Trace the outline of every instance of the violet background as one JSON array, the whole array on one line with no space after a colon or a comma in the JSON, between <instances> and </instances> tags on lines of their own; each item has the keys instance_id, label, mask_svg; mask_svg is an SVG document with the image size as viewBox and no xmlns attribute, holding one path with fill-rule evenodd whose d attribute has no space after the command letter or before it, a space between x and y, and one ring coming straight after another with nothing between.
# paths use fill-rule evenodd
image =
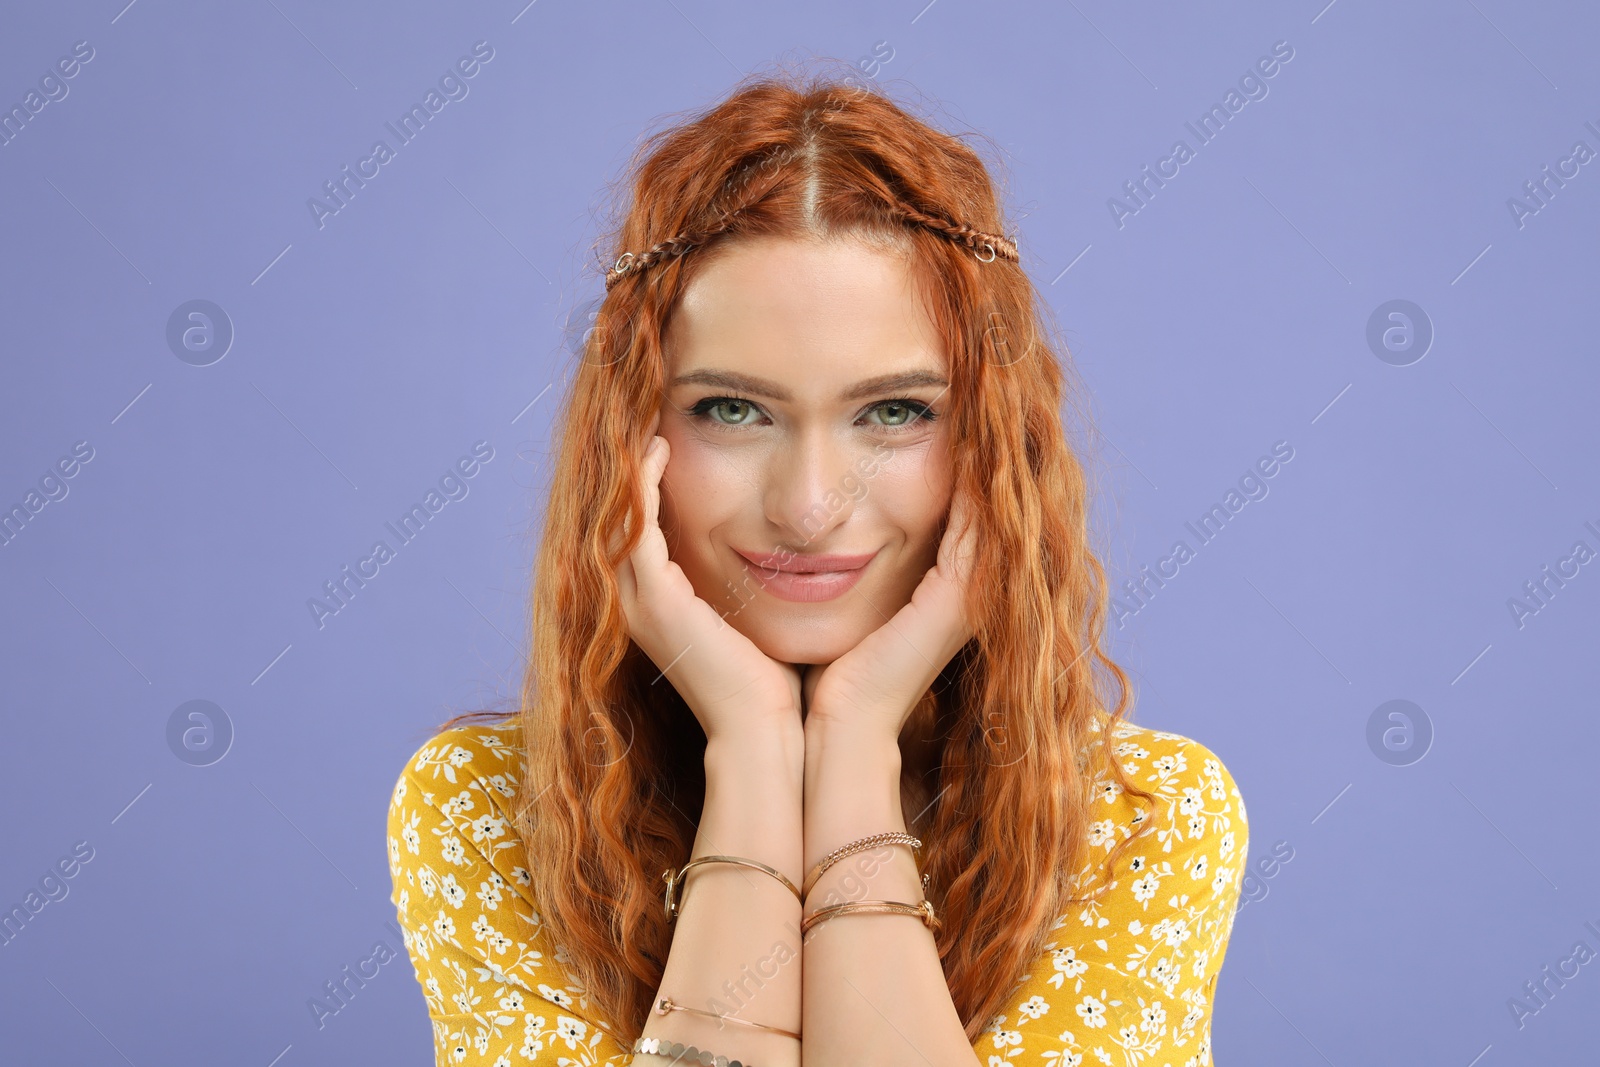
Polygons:
<instances>
[{"instance_id":1,"label":"violet background","mask_svg":"<svg viewBox=\"0 0 1600 1067\"><path fill-rule=\"evenodd\" d=\"M719 100L739 78L784 57L834 56L977 145L998 166L1027 269L1056 311L1111 446L1098 511L1118 581L1154 564L1280 440L1294 457L1117 632L1116 649L1139 683L1137 721L1200 739L1226 762L1246 798L1253 865L1280 846L1294 857L1250 884L1219 982L1212 1038L1222 1065L1592 1063L1600 965L1587 965L1519 1028L1506 1002L1583 942L1600 950L1600 874L1593 804L1600 565L1583 565L1521 626L1507 604L1582 541L1600 551L1593 322L1600 162L1588 162L1520 225L1507 203L1581 141L1600 151L1599 17L1579 3L1455 2L1238 4L670 3L93 3L9 4L0 16L0 107L10 110L80 40L95 54L0 153L0 509L9 510L80 440L94 456L0 551L5 735L0 910L10 910L80 840L95 854L0 952L4 1059L33 1064L431 1064L430 1024L408 960L392 961L319 1030L306 1002L393 932L383 820L403 760L446 715L516 693L550 427L586 308L600 293L595 211L641 133ZM480 40L494 51L467 87L320 229L306 205ZM480 440L494 456L349 604L319 628L306 605ZM1192 160L1119 227L1107 205L1282 40L1294 55ZM168 345L169 318L197 298L219 305L235 333L225 357L196 367ZM191 699L215 702L234 734L223 759L193 767L169 743L169 721ZM1392 299L1419 306L1432 344L1379 358L1367 324ZM1413 701L1433 735L1385 761L1368 725L1389 700Z\"/></svg>"}]
</instances>

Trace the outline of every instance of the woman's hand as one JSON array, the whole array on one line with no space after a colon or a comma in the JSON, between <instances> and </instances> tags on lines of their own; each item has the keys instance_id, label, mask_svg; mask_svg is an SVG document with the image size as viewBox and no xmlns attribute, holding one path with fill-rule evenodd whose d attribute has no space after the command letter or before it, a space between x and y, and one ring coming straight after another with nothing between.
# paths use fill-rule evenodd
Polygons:
<instances>
[{"instance_id":1,"label":"woman's hand","mask_svg":"<svg viewBox=\"0 0 1600 1067\"><path fill-rule=\"evenodd\" d=\"M665 675L697 717L708 739L753 731L753 736L787 736L800 741L801 673L797 667L771 659L699 597L682 569L669 558L668 546L659 525L660 480L669 458L668 442L654 433L660 416L652 422L650 444L643 457L640 479L644 502L645 527L638 545L618 566L617 577L631 637ZM627 530L614 534L610 545L614 551L627 537Z\"/></svg>"},{"instance_id":2,"label":"woman's hand","mask_svg":"<svg viewBox=\"0 0 1600 1067\"><path fill-rule=\"evenodd\" d=\"M927 572L909 600L889 621L862 639L856 646L825 667L811 666L802 680L806 731L843 726L895 741L911 711L953 655L974 636L965 612L965 598L976 542L976 528L966 496L958 491L952 500L949 521L939 547L935 566Z\"/></svg>"}]
</instances>

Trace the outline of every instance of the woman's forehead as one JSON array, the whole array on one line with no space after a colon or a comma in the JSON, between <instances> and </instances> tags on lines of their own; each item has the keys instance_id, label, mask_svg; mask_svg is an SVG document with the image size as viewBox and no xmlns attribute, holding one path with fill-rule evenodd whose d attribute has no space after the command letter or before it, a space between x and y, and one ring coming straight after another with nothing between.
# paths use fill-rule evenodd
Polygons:
<instances>
[{"instance_id":1,"label":"woman's forehead","mask_svg":"<svg viewBox=\"0 0 1600 1067\"><path fill-rule=\"evenodd\" d=\"M918 301L906 260L853 241L821 242L766 238L742 240L704 265L690 282L670 320L666 348L670 379L699 369L738 369L776 380L819 375L857 380L876 367L878 374L922 368L939 372L945 367L939 337Z\"/></svg>"}]
</instances>

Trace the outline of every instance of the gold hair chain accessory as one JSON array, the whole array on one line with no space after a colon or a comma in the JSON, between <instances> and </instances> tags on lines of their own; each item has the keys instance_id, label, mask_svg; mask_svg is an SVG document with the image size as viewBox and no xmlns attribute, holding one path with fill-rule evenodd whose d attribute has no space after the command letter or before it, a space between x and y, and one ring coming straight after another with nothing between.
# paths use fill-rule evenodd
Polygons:
<instances>
[{"instance_id":1,"label":"gold hair chain accessory","mask_svg":"<svg viewBox=\"0 0 1600 1067\"><path fill-rule=\"evenodd\" d=\"M991 234L901 205L906 221L920 225L958 244L965 244L979 262L990 263L1001 257L1018 264L1020 259L1015 235ZM681 256L716 234L712 233L701 238L692 238L681 235L659 242L642 252L625 251L620 254L611 268L604 273L605 288L609 291L616 282L663 259ZM724 224L728 216L725 211L723 218Z\"/></svg>"},{"instance_id":2,"label":"gold hair chain accessory","mask_svg":"<svg viewBox=\"0 0 1600 1067\"><path fill-rule=\"evenodd\" d=\"M921 841L913 835L903 832L888 832L862 838L844 845L825 856L811 871L805 879L801 893L803 903L818 879L827 869L848 856L883 845L894 844L906 844L911 848L914 860L920 867L920 853Z\"/></svg>"},{"instance_id":3,"label":"gold hair chain accessory","mask_svg":"<svg viewBox=\"0 0 1600 1067\"><path fill-rule=\"evenodd\" d=\"M802 1038L800 1033L765 1024L758 1023L738 1018L734 1016L690 1007L674 1002L667 996L661 996L653 1007L656 1014L664 1015L673 1010L689 1012L718 1020L719 1024L729 1022L779 1034L797 1039Z\"/></svg>"},{"instance_id":4,"label":"gold hair chain accessory","mask_svg":"<svg viewBox=\"0 0 1600 1067\"><path fill-rule=\"evenodd\" d=\"M777 879L803 903L802 893L785 874L770 866L747 858L723 855L706 855L692 860L676 872L669 868L663 872L663 878L666 883L665 902L666 913L670 921L676 918L680 909L680 903L676 898L677 887L682 884L688 871L701 864L719 862L749 867L763 872Z\"/></svg>"}]
</instances>

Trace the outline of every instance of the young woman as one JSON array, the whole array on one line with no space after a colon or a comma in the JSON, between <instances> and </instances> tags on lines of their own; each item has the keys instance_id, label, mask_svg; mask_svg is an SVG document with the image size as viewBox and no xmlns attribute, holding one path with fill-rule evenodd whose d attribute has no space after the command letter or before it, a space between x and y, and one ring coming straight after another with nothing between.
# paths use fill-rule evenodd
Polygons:
<instances>
[{"instance_id":1,"label":"young woman","mask_svg":"<svg viewBox=\"0 0 1600 1067\"><path fill-rule=\"evenodd\" d=\"M1109 593L1088 539L1089 484L1062 426L1069 380L980 158L873 90L823 78L765 77L643 145L600 308L567 399L534 586L532 657L519 712L449 722L405 765L388 808L393 897L433 1023L439 1064L658 1064L1209 1065L1213 1000L1248 846L1244 804L1223 762L1195 740L1126 723L1127 677L1100 649Z\"/></svg>"}]
</instances>

